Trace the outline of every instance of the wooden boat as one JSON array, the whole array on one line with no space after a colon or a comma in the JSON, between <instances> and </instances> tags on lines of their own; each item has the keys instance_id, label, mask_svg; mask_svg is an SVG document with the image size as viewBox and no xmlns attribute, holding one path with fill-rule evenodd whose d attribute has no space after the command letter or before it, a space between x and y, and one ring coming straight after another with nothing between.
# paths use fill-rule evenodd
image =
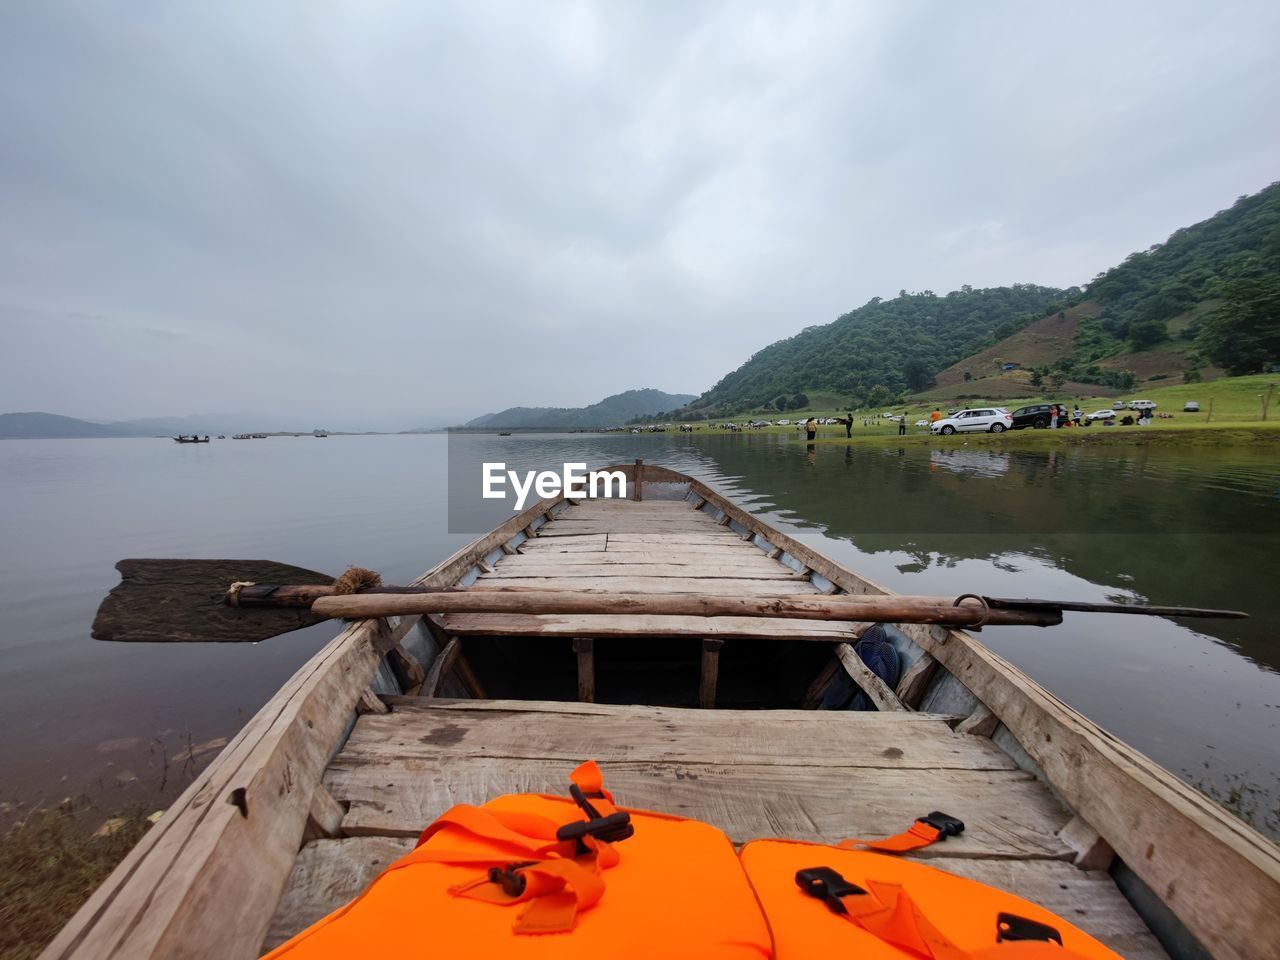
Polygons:
<instances>
[{"instance_id":1,"label":"wooden boat","mask_svg":"<svg viewBox=\"0 0 1280 960\"><path fill-rule=\"evenodd\" d=\"M209 437L187 436L179 436L171 438L180 443L206 443L210 442Z\"/></svg>"},{"instance_id":2,"label":"wooden boat","mask_svg":"<svg viewBox=\"0 0 1280 960\"><path fill-rule=\"evenodd\" d=\"M48 947L44 958L255 957L355 895L387 863L410 848L423 826L451 805L515 791L562 791L568 770L582 758L598 759L621 803L697 817L720 826L736 842L776 835L823 842L895 834L913 818L938 808L966 821L964 834L919 852L936 866L1010 890L1066 917L1128 958L1262 957L1280 945L1280 848L1199 792L1070 708L962 630L909 623L889 631L907 666L895 690L876 683L848 646L867 624L765 618L457 613L353 622L299 670L197 779ZM743 595L886 594L880 587L746 512L700 482L664 468L627 465L628 500L542 500L431 569L415 583L443 587ZM874 713L812 710L826 683L846 669L879 707Z\"/></svg>"}]
</instances>

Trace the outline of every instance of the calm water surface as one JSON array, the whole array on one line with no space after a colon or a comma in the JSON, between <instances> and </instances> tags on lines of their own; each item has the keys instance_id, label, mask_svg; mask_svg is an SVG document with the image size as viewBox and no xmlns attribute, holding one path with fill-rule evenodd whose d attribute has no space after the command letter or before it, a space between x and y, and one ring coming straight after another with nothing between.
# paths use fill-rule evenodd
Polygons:
<instances>
[{"instance_id":1,"label":"calm water surface","mask_svg":"<svg viewBox=\"0 0 1280 960\"><path fill-rule=\"evenodd\" d=\"M452 438L475 457L529 470L576 460L598 465L640 457L697 475L771 522L883 585L911 593L1122 599L1244 609L1251 621L1172 621L1069 614L1059 628L989 628L983 641L1083 712L1271 833L1280 837L1280 663L1277 535L1280 531L1280 459L1268 452L1118 448L1025 453L800 443L782 436L541 436ZM335 633L323 625L256 645L122 645L91 641L88 629L100 598L117 582L114 561L131 556L268 558L335 573L352 563L377 568L389 582L405 582L472 538L448 532L446 439L442 436L270 438L180 446L166 440L0 441L0 796L10 812L67 796L89 796L106 809L132 803L163 807L306 658Z\"/></svg>"}]
</instances>

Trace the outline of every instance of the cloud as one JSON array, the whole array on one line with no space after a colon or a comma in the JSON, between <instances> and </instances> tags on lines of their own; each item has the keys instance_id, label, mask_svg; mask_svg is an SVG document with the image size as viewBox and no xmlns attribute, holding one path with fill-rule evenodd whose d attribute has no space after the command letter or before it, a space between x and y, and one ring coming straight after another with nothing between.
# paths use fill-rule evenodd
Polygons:
<instances>
[{"instance_id":1,"label":"cloud","mask_svg":"<svg viewBox=\"0 0 1280 960\"><path fill-rule=\"evenodd\" d=\"M257 406L312 417L340 408L388 426L521 404L578 405L636 385L698 392L769 342L899 288L945 291L963 284L1076 283L1276 178L1280 131L1273 122L1280 70L1269 48L1280 21L1274 4L1173 2L1043 9L1017 4L678 3L299 3L153 3L109 10L86 2L7 5L0 15L0 330L5 342L0 407L122 417Z\"/></svg>"}]
</instances>

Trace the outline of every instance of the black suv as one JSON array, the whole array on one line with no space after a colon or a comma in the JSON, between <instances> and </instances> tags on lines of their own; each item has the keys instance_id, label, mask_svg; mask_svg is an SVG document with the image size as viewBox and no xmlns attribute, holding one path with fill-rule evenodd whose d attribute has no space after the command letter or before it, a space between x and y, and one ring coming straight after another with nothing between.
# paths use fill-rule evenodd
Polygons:
<instances>
[{"instance_id":1,"label":"black suv","mask_svg":"<svg viewBox=\"0 0 1280 960\"><path fill-rule=\"evenodd\" d=\"M1030 427L1038 429L1047 428L1050 424L1051 404L1041 404L1025 406L1013 411L1011 429L1020 429Z\"/></svg>"}]
</instances>

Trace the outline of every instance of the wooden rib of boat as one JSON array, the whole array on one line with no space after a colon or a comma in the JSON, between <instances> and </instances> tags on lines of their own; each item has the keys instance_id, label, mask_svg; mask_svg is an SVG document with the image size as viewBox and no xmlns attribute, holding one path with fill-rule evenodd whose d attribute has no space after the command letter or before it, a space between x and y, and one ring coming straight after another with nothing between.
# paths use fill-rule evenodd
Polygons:
<instances>
[{"instance_id":1,"label":"wooden rib of boat","mask_svg":"<svg viewBox=\"0 0 1280 960\"><path fill-rule=\"evenodd\" d=\"M598 759L621 803L699 818L720 826L735 842L777 835L822 842L895 834L913 817L938 808L966 821L965 834L919 852L936 866L1010 890L1063 915L1128 958L1260 957L1280 943L1280 848L1172 774L1082 716L963 631L919 623L890 630L906 667L895 690L875 682L848 646L867 624L734 618L454 614L352 622L293 676L186 791L49 946L45 958L255 957L352 897L387 863L410 848L422 827L456 802L479 803L505 791L562 791L570 767L586 757ZM751 595L889 592L740 509L696 479L639 462L627 468L628 500L542 500L439 564L415 582L427 586ZM841 670L848 670L879 709L875 713L814 710L824 686Z\"/></svg>"}]
</instances>

